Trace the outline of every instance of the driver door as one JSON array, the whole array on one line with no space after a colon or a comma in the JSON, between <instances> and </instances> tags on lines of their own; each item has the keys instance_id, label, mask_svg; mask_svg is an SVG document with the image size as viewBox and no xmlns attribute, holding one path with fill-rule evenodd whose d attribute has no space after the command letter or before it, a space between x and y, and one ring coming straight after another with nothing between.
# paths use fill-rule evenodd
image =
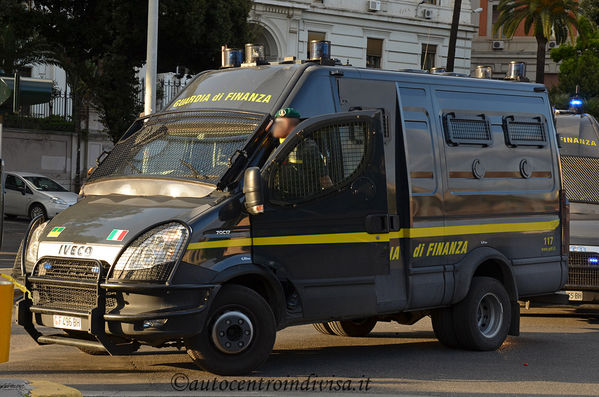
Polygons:
<instances>
[{"instance_id":1,"label":"driver door","mask_svg":"<svg viewBox=\"0 0 599 397\"><path fill-rule=\"evenodd\" d=\"M263 173L266 186L266 198L263 213L252 217L253 257L254 262L274 268L279 277L291 281L299 295L301 308L305 319L320 319L344 316L360 317L375 314L377 306L375 276L389 273L389 226L383 145L382 111L361 111L321 116L301 123L277 149Z\"/></svg>"}]
</instances>

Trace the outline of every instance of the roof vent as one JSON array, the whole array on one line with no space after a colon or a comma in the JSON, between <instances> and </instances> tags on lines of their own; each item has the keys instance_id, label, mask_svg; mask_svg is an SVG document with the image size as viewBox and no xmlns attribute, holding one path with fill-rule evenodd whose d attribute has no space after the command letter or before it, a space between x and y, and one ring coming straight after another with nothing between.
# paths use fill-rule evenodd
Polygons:
<instances>
[{"instance_id":1,"label":"roof vent","mask_svg":"<svg viewBox=\"0 0 599 397\"><path fill-rule=\"evenodd\" d=\"M226 45L221 47L221 62L222 68L229 68L238 67L241 65L243 56L242 51L238 49L234 49L228 48Z\"/></svg>"},{"instance_id":2,"label":"roof vent","mask_svg":"<svg viewBox=\"0 0 599 397\"><path fill-rule=\"evenodd\" d=\"M471 75L471 77L483 79L491 79L493 74L493 68L490 66L481 65L477 65L473 71Z\"/></svg>"},{"instance_id":3,"label":"roof vent","mask_svg":"<svg viewBox=\"0 0 599 397\"><path fill-rule=\"evenodd\" d=\"M519 61L511 61L508 66L508 70L505 77L506 80L521 81L525 81L523 82L530 81L526 77L526 63Z\"/></svg>"}]
</instances>

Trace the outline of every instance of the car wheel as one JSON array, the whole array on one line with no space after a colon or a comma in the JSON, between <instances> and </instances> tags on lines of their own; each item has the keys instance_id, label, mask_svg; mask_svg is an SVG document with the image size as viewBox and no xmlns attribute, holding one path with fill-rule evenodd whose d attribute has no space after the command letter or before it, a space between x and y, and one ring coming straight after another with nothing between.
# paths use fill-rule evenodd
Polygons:
<instances>
[{"instance_id":1,"label":"car wheel","mask_svg":"<svg viewBox=\"0 0 599 397\"><path fill-rule=\"evenodd\" d=\"M323 334L328 335L335 335L335 333L326 322L322 322L324 323L314 323L313 326L317 331Z\"/></svg>"},{"instance_id":2,"label":"car wheel","mask_svg":"<svg viewBox=\"0 0 599 397\"><path fill-rule=\"evenodd\" d=\"M36 218L36 217L40 216L42 217L42 221L47 219L47 214L45 208L40 204L34 204L30 207L29 212L29 218L32 219Z\"/></svg>"},{"instance_id":3,"label":"car wheel","mask_svg":"<svg viewBox=\"0 0 599 397\"><path fill-rule=\"evenodd\" d=\"M456 336L454 328L454 323L453 308L444 308L442 309L438 309L432 312L431 316L434 333L437 339L445 346L451 348L455 348L459 346L459 343Z\"/></svg>"},{"instance_id":4,"label":"car wheel","mask_svg":"<svg viewBox=\"0 0 599 397\"><path fill-rule=\"evenodd\" d=\"M376 318L364 318L366 319L347 320L341 321L337 321L329 322L328 324L331 329L335 334L340 336L359 337L363 337L368 335L372 330L375 326L377 322Z\"/></svg>"},{"instance_id":5,"label":"car wheel","mask_svg":"<svg viewBox=\"0 0 599 397\"><path fill-rule=\"evenodd\" d=\"M271 307L258 293L246 287L232 284L223 286L211 306L207 321L198 335L184 340L187 352L197 366L207 371L220 375L241 375L253 371L266 361L273 348L276 334L276 322Z\"/></svg>"},{"instance_id":6,"label":"car wheel","mask_svg":"<svg viewBox=\"0 0 599 397\"><path fill-rule=\"evenodd\" d=\"M460 346L472 350L490 351L499 348L505 340L508 334L511 317L511 308L508 295L504 287L498 280L488 277L474 277L470 289L465 299L455 305L453 313L455 334Z\"/></svg>"}]
</instances>

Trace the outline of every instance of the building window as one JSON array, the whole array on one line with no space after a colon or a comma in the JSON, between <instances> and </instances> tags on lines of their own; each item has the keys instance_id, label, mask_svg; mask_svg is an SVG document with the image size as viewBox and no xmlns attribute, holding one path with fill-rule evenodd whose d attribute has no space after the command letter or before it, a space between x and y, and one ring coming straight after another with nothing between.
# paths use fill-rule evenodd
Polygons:
<instances>
[{"instance_id":1,"label":"building window","mask_svg":"<svg viewBox=\"0 0 599 397\"><path fill-rule=\"evenodd\" d=\"M429 70L435 67L435 61L437 50L437 45L432 45L428 44L422 44L421 61L421 68L424 70Z\"/></svg>"},{"instance_id":2,"label":"building window","mask_svg":"<svg viewBox=\"0 0 599 397\"><path fill-rule=\"evenodd\" d=\"M311 40L323 41L321 40L326 40L326 33L322 32L320 32L308 31L308 46L307 51L308 59L311 59L310 44Z\"/></svg>"},{"instance_id":3,"label":"building window","mask_svg":"<svg viewBox=\"0 0 599 397\"><path fill-rule=\"evenodd\" d=\"M424 0L423 3L423 4L440 5L441 1L442 0Z\"/></svg>"},{"instance_id":4,"label":"building window","mask_svg":"<svg viewBox=\"0 0 599 397\"><path fill-rule=\"evenodd\" d=\"M383 40L379 39L367 38L367 49L366 68L375 68L380 69L381 67Z\"/></svg>"}]
</instances>

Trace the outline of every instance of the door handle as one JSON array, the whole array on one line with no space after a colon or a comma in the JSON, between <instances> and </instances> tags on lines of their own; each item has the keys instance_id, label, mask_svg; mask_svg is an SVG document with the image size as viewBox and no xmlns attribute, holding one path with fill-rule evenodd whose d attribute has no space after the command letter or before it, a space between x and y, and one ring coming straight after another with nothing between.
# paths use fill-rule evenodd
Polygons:
<instances>
[{"instance_id":1,"label":"door handle","mask_svg":"<svg viewBox=\"0 0 599 397\"><path fill-rule=\"evenodd\" d=\"M367 215L365 223L367 233L372 234L389 233L389 218L387 214L375 214L371 215Z\"/></svg>"},{"instance_id":2,"label":"door handle","mask_svg":"<svg viewBox=\"0 0 599 397\"><path fill-rule=\"evenodd\" d=\"M396 231L400 230L399 221L399 215L379 214L367 215L365 224L367 233L372 234L376 234L387 233L391 231Z\"/></svg>"}]
</instances>

